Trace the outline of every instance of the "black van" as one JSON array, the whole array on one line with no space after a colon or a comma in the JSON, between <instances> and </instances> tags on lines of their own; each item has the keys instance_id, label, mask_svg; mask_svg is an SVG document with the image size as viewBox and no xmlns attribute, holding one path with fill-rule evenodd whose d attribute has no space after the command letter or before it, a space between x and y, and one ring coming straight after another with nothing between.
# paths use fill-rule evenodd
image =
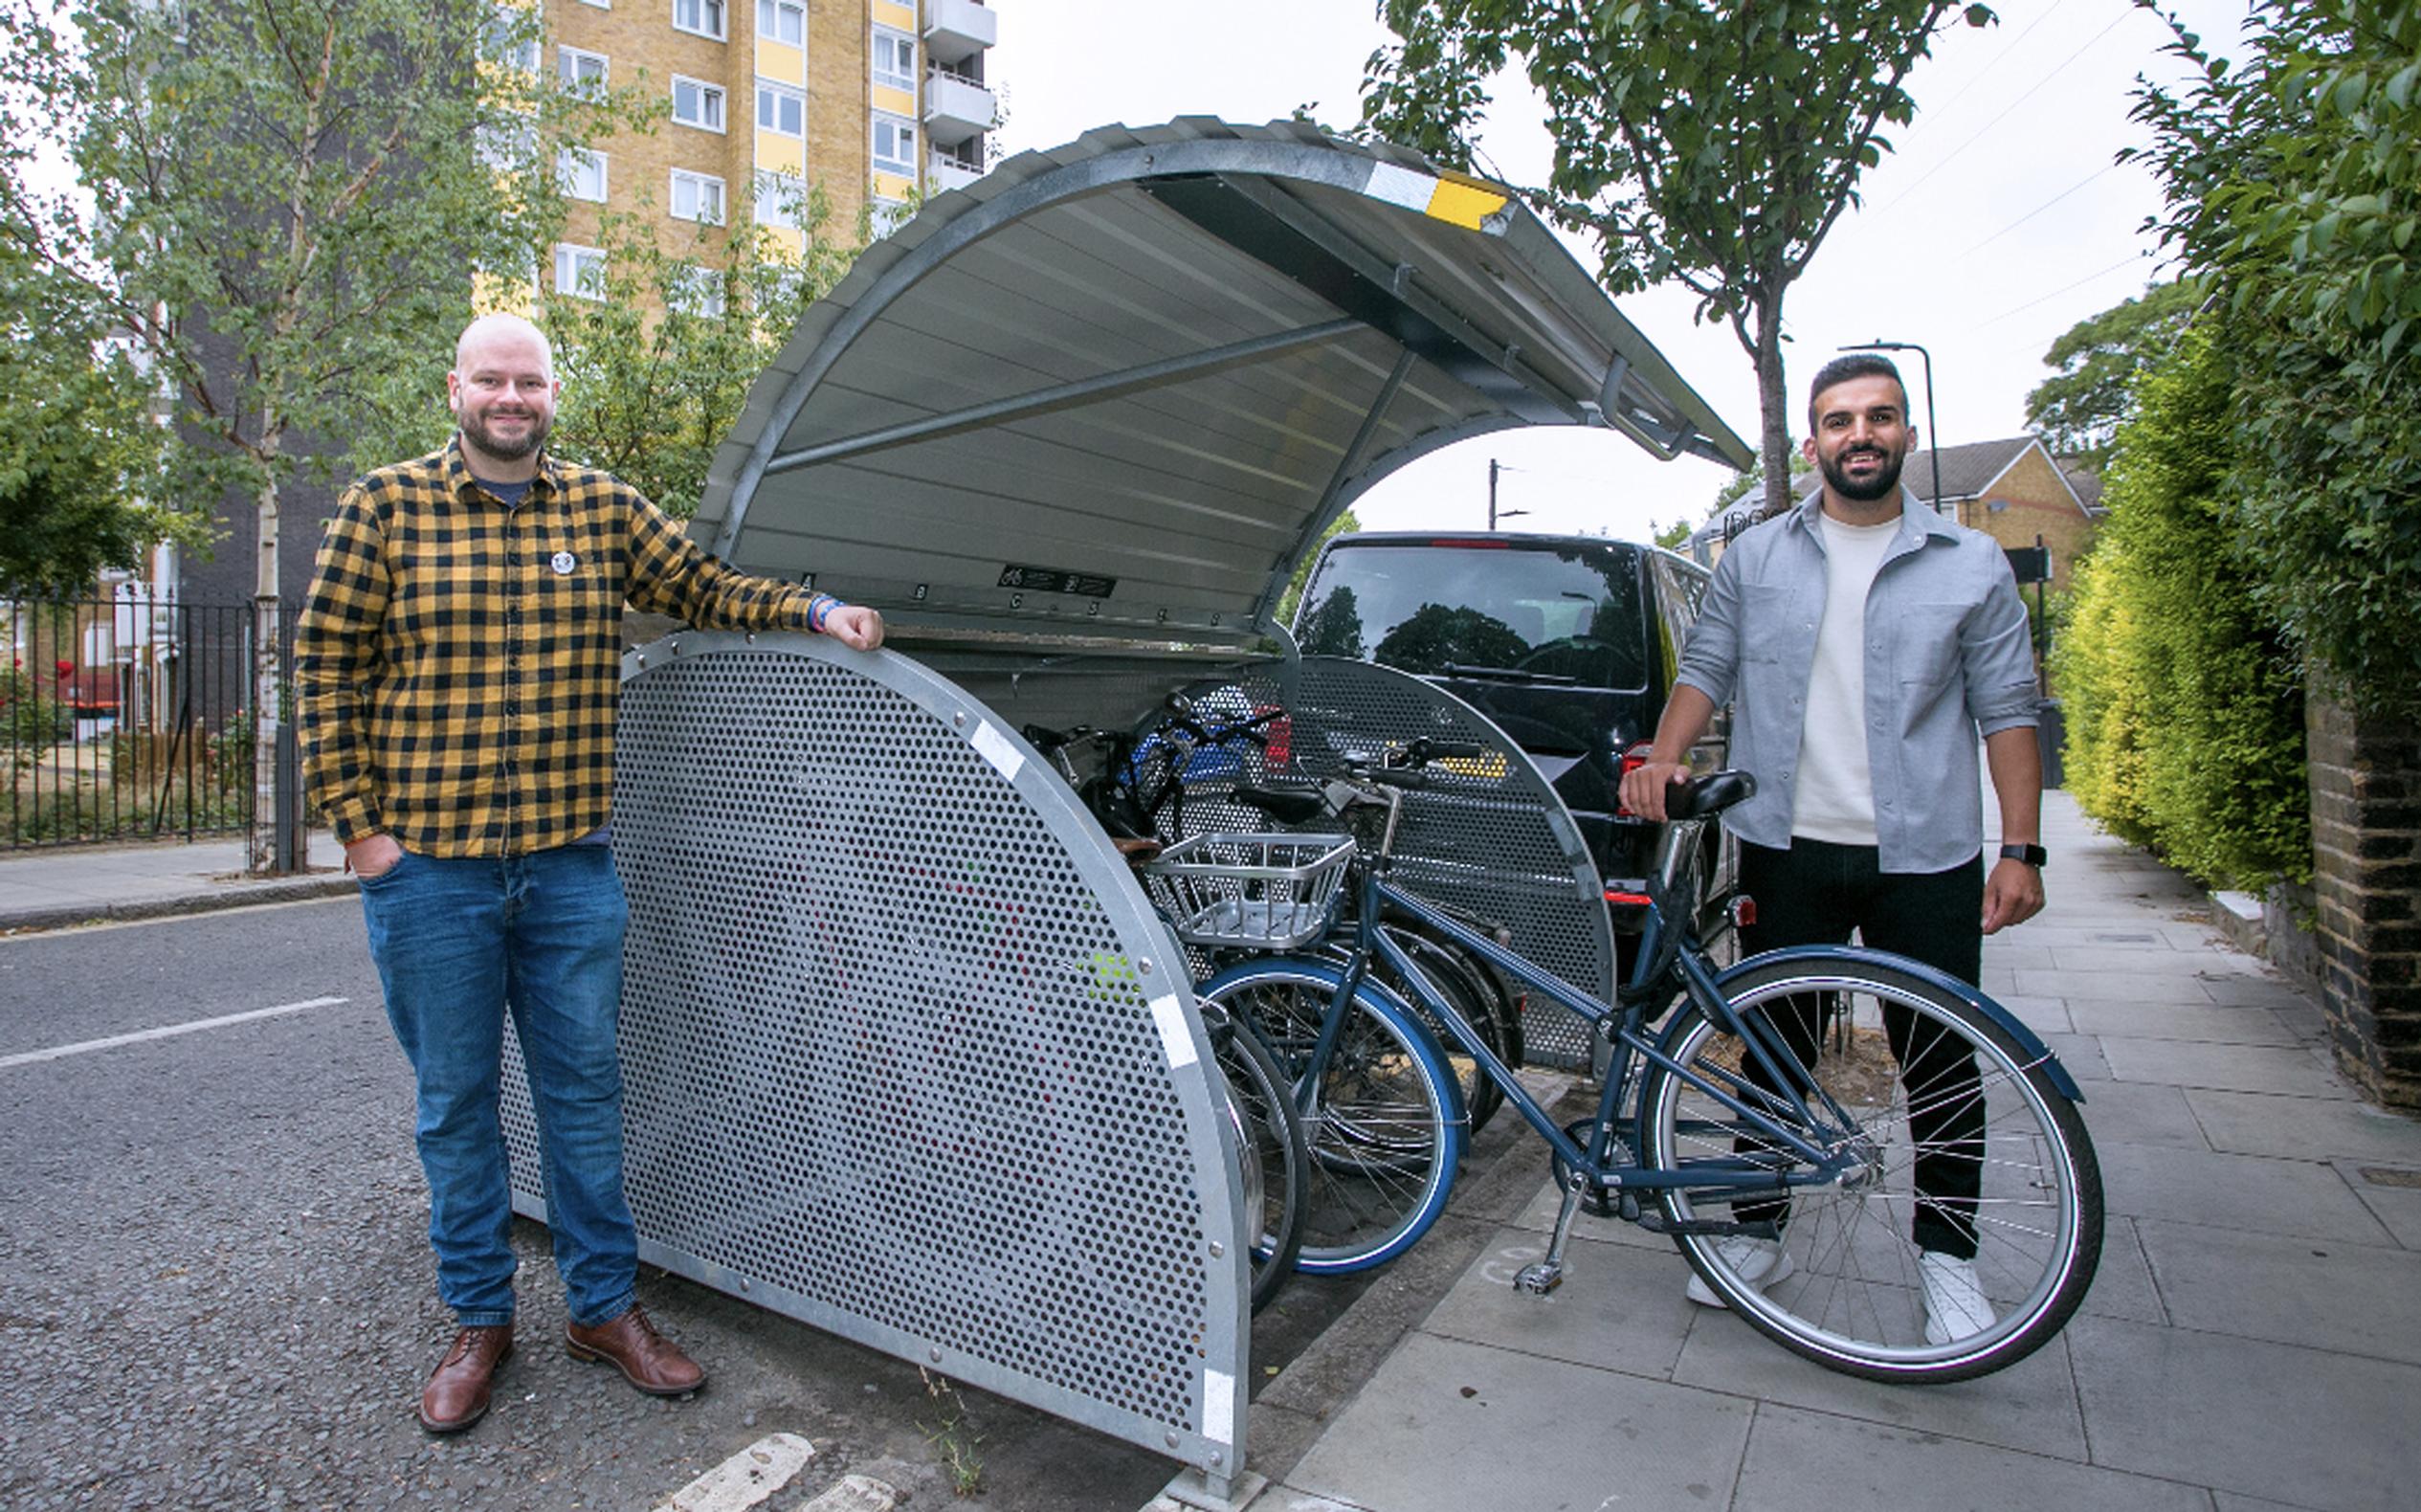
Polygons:
<instances>
[{"instance_id":1,"label":"black van","mask_svg":"<svg viewBox=\"0 0 2421 1512\"><path fill-rule=\"evenodd\" d=\"M1291 630L1302 653L1373 661L1433 680L1486 714L1530 755L1577 820L1603 878L1618 934L1636 933L1640 911L1634 902L1653 858L1656 826L1618 813L1617 788L1627 751L1649 741L1672 685L1681 647L1701 605L1710 574L1693 563L1658 548L1601 537L1396 532L1343 534L1328 543L1311 572ZM1707 753L1721 760L1720 722Z\"/></svg>"}]
</instances>

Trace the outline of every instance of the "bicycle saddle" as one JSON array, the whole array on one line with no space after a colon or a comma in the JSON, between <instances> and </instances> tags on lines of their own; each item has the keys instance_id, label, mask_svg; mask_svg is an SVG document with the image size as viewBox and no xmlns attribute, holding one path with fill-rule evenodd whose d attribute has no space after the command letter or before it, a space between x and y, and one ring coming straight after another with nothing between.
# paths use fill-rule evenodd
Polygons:
<instances>
[{"instance_id":1,"label":"bicycle saddle","mask_svg":"<svg viewBox=\"0 0 2421 1512\"><path fill-rule=\"evenodd\" d=\"M1757 784L1751 774L1739 769L1722 769L1691 780L1668 785L1666 795L1668 819L1680 820L1710 816L1754 795Z\"/></svg>"},{"instance_id":2,"label":"bicycle saddle","mask_svg":"<svg viewBox=\"0 0 2421 1512\"><path fill-rule=\"evenodd\" d=\"M1326 810L1323 795L1316 789L1273 789L1239 784L1229 794L1235 802L1257 810L1280 824L1301 824L1319 816Z\"/></svg>"}]
</instances>

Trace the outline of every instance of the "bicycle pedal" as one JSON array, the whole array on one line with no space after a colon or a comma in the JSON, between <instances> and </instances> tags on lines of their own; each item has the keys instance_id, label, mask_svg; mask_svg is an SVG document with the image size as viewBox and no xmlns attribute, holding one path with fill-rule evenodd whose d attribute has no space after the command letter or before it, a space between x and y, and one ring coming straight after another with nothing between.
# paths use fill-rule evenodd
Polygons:
<instances>
[{"instance_id":1,"label":"bicycle pedal","mask_svg":"<svg viewBox=\"0 0 2421 1512\"><path fill-rule=\"evenodd\" d=\"M1514 1285L1517 1290L1529 1295L1545 1296L1561 1285L1564 1279L1564 1267L1558 1262L1539 1262L1522 1268L1516 1276Z\"/></svg>"}]
</instances>

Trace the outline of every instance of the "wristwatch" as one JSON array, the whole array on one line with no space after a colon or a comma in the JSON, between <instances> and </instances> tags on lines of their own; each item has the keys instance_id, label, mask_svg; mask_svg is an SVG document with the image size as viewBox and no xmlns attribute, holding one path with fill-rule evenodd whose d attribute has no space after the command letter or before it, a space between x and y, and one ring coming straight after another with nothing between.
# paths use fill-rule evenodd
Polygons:
<instances>
[{"instance_id":1,"label":"wristwatch","mask_svg":"<svg viewBox=\"0 0 2421 1512\"><path fill-rule=\"evenodd\" d=\"M2010 843L2000 846L1998 855L2001 858L2017 860L2040 870L2044 867L2048 859L2048 852L2042 845L2034 843Z\"/></svg>"}]
</instances>

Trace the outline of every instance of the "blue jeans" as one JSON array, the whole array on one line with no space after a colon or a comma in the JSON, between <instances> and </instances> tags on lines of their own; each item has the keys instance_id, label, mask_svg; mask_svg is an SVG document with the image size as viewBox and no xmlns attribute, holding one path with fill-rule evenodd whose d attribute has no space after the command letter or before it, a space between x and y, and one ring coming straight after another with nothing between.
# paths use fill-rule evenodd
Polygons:
<instances>
[{"instance_id":1,"label":"blue jeans","mask_svg":"<svg viewBox=\"0 0 2421 1512\"><path fill-rule=\"evenodd\" d=\"M609 1321L633 1301L636 1261L633 1223L623 1191L622 1078L615 1037L627 907L609 846L576 844L512 859L435 859L406 852L392 869L361 883L370 949L382 978L390 1023L417 1077L416 1143L431 1191L430 1237L436 1255L439 1296L465 1327L509 1323L515 1309L507 1157L499 1113L503 1015L512 1014L540 1126L544 1197L570 1319L583 1326Z\"/></svg>"}]
</instances>

